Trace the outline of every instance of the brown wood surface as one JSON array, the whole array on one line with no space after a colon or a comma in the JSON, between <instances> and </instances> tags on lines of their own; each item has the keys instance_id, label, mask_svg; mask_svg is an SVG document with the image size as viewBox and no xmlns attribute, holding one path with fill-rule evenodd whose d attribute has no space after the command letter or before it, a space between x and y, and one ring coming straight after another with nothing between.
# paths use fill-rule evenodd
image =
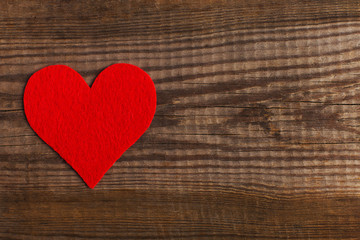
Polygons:
<instances>
[{"instance_id":1,"label":"brown wood surface","mask_svg":"<svg viewBox=\"0 0 360 240\"><path fill-rule=\"evenodd\" d=\"M156 1L56 0L52 1L30 0L0 0L0 239L279 239L360 239L360 2L336 0L258 0ZM24 116L22 98L24 87L30 75L39 69L52 64L65 64L78 71L90 85L98 73L107 66L119 62L135 64L148 72L155 82L158 98L157 112L150 128L113 166L93 191L89 189L75 172L31 130Z\"/></svg>"}]
</instances>

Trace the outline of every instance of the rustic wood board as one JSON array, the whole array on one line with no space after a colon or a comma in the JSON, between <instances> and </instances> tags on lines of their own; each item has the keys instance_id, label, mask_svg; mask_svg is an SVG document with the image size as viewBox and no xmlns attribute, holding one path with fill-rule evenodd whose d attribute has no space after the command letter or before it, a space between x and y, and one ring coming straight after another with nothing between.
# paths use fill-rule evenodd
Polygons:
<instances>
[{"instance_id":1,"label":"rustic wood board","mask_svg":"<svg viewBox=\"0 0 360 240\"><path fill-rule=\"evenodd\" d=\"M360 2L339 0L299 1L289 0L213 1L84 1L1 0L0 8L0 239L259 239L358 239L360 234ZM155 82L158 96L158 108L152 125L142 138L121 157L94 190L88 189L78 175L29 128L23 112L22 96L25 84L32 73L50 64L66 64L81 73L89 84L105 66L119 62L135 64L148 72Z\"/></svg>"}]
</instances>

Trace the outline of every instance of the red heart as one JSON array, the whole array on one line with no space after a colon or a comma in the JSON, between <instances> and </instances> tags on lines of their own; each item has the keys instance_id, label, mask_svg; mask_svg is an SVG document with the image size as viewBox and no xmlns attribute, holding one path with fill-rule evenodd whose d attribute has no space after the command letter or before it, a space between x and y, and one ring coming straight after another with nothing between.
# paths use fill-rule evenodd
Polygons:
<instances>
[{"instance_id":1,"label":"red heart","mask_svg":"<svg viewBox=\"0 0 360 240\"><path fill-rule=\"evenodd\" d=\"M44 68L33 74L27 83L24 94L24 108L27 119L33 130L64 159L74 168L90 188L94 188L106 172L125 151L138 140L150 125L156 110L156 93L154 84L149 75L139 68L129 64L114 64L102 71L96 79L91 88L86 83L82 77L75 70L63 65L55 65Z\"/></svg>"}]
</instances>

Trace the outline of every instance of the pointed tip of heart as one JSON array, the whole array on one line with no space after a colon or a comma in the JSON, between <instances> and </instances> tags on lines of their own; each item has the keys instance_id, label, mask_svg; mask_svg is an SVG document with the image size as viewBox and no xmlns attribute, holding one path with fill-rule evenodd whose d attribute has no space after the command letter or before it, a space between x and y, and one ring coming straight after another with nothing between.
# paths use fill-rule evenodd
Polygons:
<instances>
[{"instance_id":1,"label":"pointed tip of heart","mask_svg":"<svg viewBox=\"0 0 360 240\"><path fill-rule=\"evenodd\" d=\"M104 169L103 171L93 171L89 172L84 170L86 169L83 168L73 167L74 169L82 179L85 183L90 189L94 189L97 184L98 184L105 174L108 169ZM98 168L97 170L99 170Z\"/></svg>"},{"instance_id":2,"label":"pointed tip of heart","mask_svg":"<svg viewBox=\"0 0 360 240\"><path fill-rule=\"evenodd\" d=\"M102 178L104 174L102 174L102 175L95 178L94 176L86 175L82 176L81 174L80 176L86 184L90 189L94 189L97 184L99 183Z\"/></svg>"},{"instance_id":3,"label":"pointed tip of heart","mask_svg":"<svg viewBox=\"0 0 360 240\"><path fill-rule=\"evenodd\" d=\"M100 182L101 178L97 180L92 179L88 180L89 179L85 180L82 176L82 178L86 184L90 189L94 189L96 185Z\"/></svg>"},{"instance_id":4,"label":"pointed tip of heart","mask_svg":"<svg viewBox=\"0 0 360 240\"><path fill-rule=\"evenodd\" d=\"M90 189L94 189L98 182L94 183L89 183L85 182Z\"/></svg>"}]
</instances>

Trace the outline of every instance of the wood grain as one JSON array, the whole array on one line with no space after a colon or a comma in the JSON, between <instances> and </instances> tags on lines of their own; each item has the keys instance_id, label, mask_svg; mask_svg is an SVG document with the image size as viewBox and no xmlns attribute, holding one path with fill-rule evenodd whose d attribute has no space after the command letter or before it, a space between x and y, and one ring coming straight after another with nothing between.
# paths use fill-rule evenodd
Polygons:
<instances>
[{"instance_id":1,"label":"wood grain","mask_svg":"<svg viewBox=\"0 0 360 240\"><path fill-rule=\"evenodd\" d=\"M321 0L317 1L260 1L154 1L80 1L2 0L0 7L0 239L358 239L360 235L360 126L360 1ZM155 82L158 98L157 112L150 128L111 168L94 190L88 189L77 174L30 129L23 112L22 94L29 75L50 64L65 64L78 71L90 85L101 70L118 61L134 64L148 72Z\"/></svg>"}]
</instances>

